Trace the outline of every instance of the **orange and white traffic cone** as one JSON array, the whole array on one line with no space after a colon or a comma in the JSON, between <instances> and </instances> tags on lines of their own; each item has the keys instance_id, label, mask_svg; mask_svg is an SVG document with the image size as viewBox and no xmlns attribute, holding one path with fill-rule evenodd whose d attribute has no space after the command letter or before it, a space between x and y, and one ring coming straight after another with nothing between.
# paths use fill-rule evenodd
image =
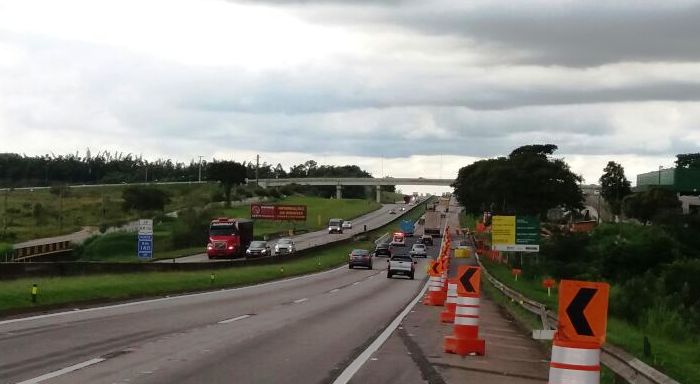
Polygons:
<instances>
[{"instance_id":1,"label":"orange and white traffic cone","mask_svg":"<svg viewBox=\"0 0 700 384\"><path fill-rule=\"evenodd\" d=\"M444 342L444 348L445 352L457 354L463 356L470 354L485 355L485 341L479 338L478 332L479 314L479 296L464 296L460 295L457 299L454 321L454 334L450 336L446 336Z\"/></svg>"},{"instance_id":2,"label":"orange and white traffic cone","mask_svg":"<svg viewBox=\"0 0 700 384\"><path fill-rule=\"evenodd\" d=\"M457 285L457 296L454 321L454 331L453 335L444 337L444 348L445 352L457 354L463 356L470 354L485 355L485 341L479 338L480 280L480 268L475 266L459 266L457 270L457 276L454 281Z\"/></svg>"},{"instance_id":3,"label":"orange and white traffic cone","mask_svg":"<svg viewBox=\"0 0 700 384\"><path fill-rule=\"evenodd\" d=\"M454 323L458 295L457 292L457 286L456 279L450 278L448 281L448 285L447 296L445 304L445 309L440 315L441 322L446 323Z\"/></svg>"},{"instance_id":4,"label":"orange and white traffic cone","mask_svg":"<svg viewBox=\"0 0 700 384\"><path fill-rule=\"evenodd\" d=\"M579 342L569 342L555 338L553 341L551 361L550 360L549 384L599 384L600 380L600 346L594 343L582 344Z\"/></svg>"}]
</instances>

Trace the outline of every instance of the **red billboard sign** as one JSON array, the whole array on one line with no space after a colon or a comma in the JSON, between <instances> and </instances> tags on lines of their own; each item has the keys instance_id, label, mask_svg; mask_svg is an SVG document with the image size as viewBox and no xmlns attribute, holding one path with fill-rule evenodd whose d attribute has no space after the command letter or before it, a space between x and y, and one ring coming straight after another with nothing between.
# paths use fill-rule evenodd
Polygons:
<instances>
[{"instance_id":1,"label":"red billboard sign","mask_svg":"<svg viewBox=\"0 0 700 384\"><path fill-rule=\"evenodd\" d=\"M250 204L250 215L251 219L283 220L306 221L307 215L307 207L304 205L258 204Z\"/></svg>"}]
</instances>

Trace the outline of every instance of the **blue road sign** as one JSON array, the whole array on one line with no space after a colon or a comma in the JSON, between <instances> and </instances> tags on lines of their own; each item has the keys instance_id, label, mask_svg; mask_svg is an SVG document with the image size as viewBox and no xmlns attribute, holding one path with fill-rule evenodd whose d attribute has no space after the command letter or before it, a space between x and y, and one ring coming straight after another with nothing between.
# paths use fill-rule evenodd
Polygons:
<instances>
[{"instance_id":1,"label":"blue road sign","mask_svg":"<svg viewBox=\"0 0 700 384\"><path fill-rule=\"evenodd\" d=\"M151 260L153 256L153 235L138 235L137 252L139 259L144 260Z\"/></svg>"}]
</instances>

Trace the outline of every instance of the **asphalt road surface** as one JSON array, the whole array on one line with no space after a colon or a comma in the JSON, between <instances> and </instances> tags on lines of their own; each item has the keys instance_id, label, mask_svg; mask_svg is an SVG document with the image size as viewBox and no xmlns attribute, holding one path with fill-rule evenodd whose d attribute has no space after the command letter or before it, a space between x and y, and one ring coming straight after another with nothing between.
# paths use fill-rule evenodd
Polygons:
<instances>
[{"instance_id":1,"label":"asphalt road surface","mask_svg":"<svg viewBox=\"0 0 700 384\"><path fill-rule=\"evenodd\" d=\"M421 259L416 267L416 280L400 277L386 279L386 258L374 258L374 270L340 268L322 273L249 287L158 299L19 319L0 321L0 382L7 383L317 383L330 382L368 344L374 339L417 294L424 283L426 261ZM429 255L434 256L439 248L438 244L429 248ZM417 238L413 236L407 243L406 252Z\"/></svg>"},{"instance_id":2,"label":"asphalt road surface","mask_svg":"<svg viewBox=\"0 0 700 384\"><path fill-rule=\"evenodd\" d=\"M407 212L409 208L414 207L403 204L384 204L382 208L352 220L353 228L349 230L344 230L343 234L328 234L327 230L322 230L299 235L291 237L295 243L297 250L300 250L326 243L334 239L348 238L362 232L367 224L367 229L371 230L385 225L399 216ZM161 260L158 262L198 262L221 261L228 261L231 259L219 259L209 260L205 252L200 254L173 259ZM390 209L394 209L397 214L389 214ZM270 245L274 248L275 241L270 241ZM407 211L401 211L400 207L405 207Z\"/></svg>"}]
</instances>

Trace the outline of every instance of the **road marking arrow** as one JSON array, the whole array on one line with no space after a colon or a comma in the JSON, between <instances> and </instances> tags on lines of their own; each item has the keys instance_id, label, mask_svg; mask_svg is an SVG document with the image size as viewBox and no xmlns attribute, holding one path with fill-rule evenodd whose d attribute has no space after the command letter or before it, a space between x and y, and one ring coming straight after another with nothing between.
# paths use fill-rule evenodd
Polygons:
<instances>
[{"instance_id":1,"label":"road marking arrow","mask_svg":"<svg viewBox=\"0 0 700 384\"><path fill-rule=\"evenodd\" d=\"M578 334L584 336L594 336L592 329L584 313L584 311L598 290L593 288L581 288L577 293L566 309L566 312L573 326Z\"/></svg>"},{"instance_id":2,"label":"road marking arrow","mask_svg":"<svg viewBox=\"0 0 700 384\"><path fill-rule=\"evenodd\" d=\"M461 281L462 285L466 291L472 293L476 292L476 291L470 280L477 271L477 268L468 268L465 272L460 278L460 283Z\"/></svg>"}]
</instances>

